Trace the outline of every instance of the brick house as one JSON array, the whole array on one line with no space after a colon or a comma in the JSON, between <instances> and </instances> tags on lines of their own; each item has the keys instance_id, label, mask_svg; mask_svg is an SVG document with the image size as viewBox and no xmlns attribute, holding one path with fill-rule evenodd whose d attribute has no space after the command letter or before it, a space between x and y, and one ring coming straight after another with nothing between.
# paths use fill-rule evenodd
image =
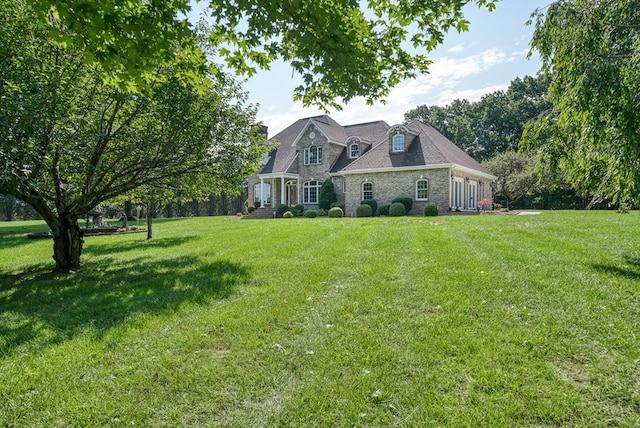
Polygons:
<instances>
[{"instance_id":1,"label":"brick house","mask_svg":"<svg viewBox=\"0 0 640 428\"><path fill-rule=\"evenodd\" d=\"M363 199L375 199L379 205L388 205L395 197L412 197L414 201L412 213L421 213L426 204L436 204L440 213L452 210L476 210L479 200L491 197L491 184L496 177L432 127L416 120L409 123L390 126L383 121L379 121L343 126L327 115L298 120L272 138L280 144L269 155L261 169L249 178L249 200L264 208L274 209L280 204L294 205L301 204L308 208L317 208L320 189L322 182L329 178L333 181L338 200L345 208L345 215L353 217L356 208Z\"/></svg>"}]
</instances>

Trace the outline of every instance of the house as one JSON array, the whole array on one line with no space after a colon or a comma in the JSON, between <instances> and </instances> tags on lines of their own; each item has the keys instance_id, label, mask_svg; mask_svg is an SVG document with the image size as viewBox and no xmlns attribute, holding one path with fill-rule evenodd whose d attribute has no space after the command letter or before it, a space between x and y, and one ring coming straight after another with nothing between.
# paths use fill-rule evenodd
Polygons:
<instances>
[{"instance_id":1,"label":"house","mask_svg":"<svg viewBox=\"0 0 640 428\"><path fill-rule=\"evenodd\" d=\"M345 208L345 215L352 216L363 199L375 199L379 205L388 205L395 197L412 197L414 201L412 213L420 213L426 204L436 204L440 213L452 210L476 210L479 200L491 197L491 182L497 178L435 129L420 121L390 126L383 121L379 121L343 126L327 115L298 120L272 138L280 145L270 152L261 169L249 179L249 199L261 207L274 209L280 204L294 205L301 204L308 208L318 208L320 188L327 178L333 181L338 200Z\"/></svg>"}]
</instances>

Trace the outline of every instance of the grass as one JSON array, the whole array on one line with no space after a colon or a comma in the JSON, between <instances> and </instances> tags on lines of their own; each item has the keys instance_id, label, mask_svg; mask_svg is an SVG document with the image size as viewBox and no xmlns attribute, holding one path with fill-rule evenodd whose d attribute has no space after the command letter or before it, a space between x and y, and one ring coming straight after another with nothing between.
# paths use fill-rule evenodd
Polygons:
<instances>
[{"instance_id":1,"label":"grass","mask_svg":"<svg viewBox=\"0 0 640 428\"><path fill-rule=\"evenodd\" d=\"M27 232L47 230L38 222L0 223L0 426L84 427L89 426L497 426L638 426L640 422L640 225L637 211L624 216L612 212L546 212L537 216L478 216L263 220L200 218L154 222L154 240L146 241L143 234L86 237L82 271L70 276L52 272L51 241L24 239Z\"/></svg>"}]
</instances>

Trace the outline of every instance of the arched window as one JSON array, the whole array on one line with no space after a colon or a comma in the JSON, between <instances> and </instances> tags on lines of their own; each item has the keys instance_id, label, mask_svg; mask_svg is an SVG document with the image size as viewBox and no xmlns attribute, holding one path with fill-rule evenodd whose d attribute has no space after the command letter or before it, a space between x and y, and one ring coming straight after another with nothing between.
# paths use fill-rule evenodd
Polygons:
<instances>
[{"instance_id":1,"label":"arched window","mask_svg":"<svg viewBox=\"0 0 640 428\"><path fill-rule=\"evenodd\" d=\"M369 182L365 182L362 186L362 200L372 200L373 198L373 184Z\"/></svg>"},{"instance_id":2,"label":"arched window","mask_svg":"<svg viewBox=\"0 0 640 428\"><path fill-rule=\"evenodd\" d=\"M355 143L354 143L350 145L350 149L349 153L350 155L349 157L353 159L359 157L359 144Z\"/></svg>"},{"instance_id":3,"label":"arched window","mask_svg":"<svg viewBox=\"0 0 640 428\"><path fill-rule=\"evenodd\" d=\"M428 181L425 179L420 179L416 181L416 200L420 201L424 201L428 200Z\"/></svg>"},{"instance_id":4,"label":"arched window","mask_svg":"<svg viewBox=\"0 0 640 428\"><path fill-rule=\"evenodd\" d=\"M309 165L322 164L322 148L314 145L304 149L304 164Z\"/></svg>"},{"instance_id":5,"label":"arched window","mask_svg":"<svg viewBox=\"0 0 640 428\"><path fill-rule=\"evenodd\" d=\"M393 136L393 152L404 152L405 148L405 138L403 134L397 134Z\"/></svg>"},{"instance_id":6,"label":"arched window","mask_svg":"<svg viewBox=\"0 0 640 428\"><path fill-rule=\"evenodd\" d=\"M318 181L313 180L303 183L303 204L317 204L318 202L319 193L322 183Z\"/></svg>"}]
</instances>

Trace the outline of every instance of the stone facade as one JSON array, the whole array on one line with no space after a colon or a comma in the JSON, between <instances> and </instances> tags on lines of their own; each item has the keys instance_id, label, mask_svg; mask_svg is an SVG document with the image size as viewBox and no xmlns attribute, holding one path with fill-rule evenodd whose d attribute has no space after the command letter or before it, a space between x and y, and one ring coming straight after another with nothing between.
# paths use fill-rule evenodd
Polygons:
<instances>
[{"instance_id":1,"label":"stone facade","mask_svg":"<svg viewBox=\"0 0 640 428\"><path fill-rule=\"evenodd\" d=\"M281 202L290 205L302 204L308 209L318 208L317 202L305 201L305 183L316 182L317 196L321 185L327 178L333 181L338 203L344 204L346 216L353 216L363 197L363 183L370 183L374 198L379 206L389 205L393 199L400 197L411 197L414 203L410 214L421 215L426 204L435 204L441 214L453 210L475 210L480 200L491 197L491 181L496 178L488 171L434 129L419 121L391 127L380 121L343 127L327 116L319 116L298 121L274 137L280 143L260 172L249 178L249 202L255 201L254 186L262 182L270 186L270 205L274 210ZM312 153L322 152L320 162L305 162L305 151ZM350 157L350 144L359 143L358 157ZM399 135L404 135L404 146L399 140L394 147L394 137L398 140ZM417 189L418 181L421 187L419 196ZM425 181L427 196L425 200Z\"/></svg>"},{"instance_id":2,"label":"stone facade","mask_svg":"<svg viewBox=\"0 0 640 428\"><path fill-rule=\"evenodd\" d=\"M355 198L350 197L345 205L345 214L349 216L355 215L356 209L362 199L362 189L364 183L371 183L373 187L373 199L380 205L390 205L392 200L399 197L411 197L414 202L412 210L409 214L421 214L427 204L436 204L440 212L448 211L449 203L449 171L441 169L426 170L372 172L364 174L346 175L346 193L350 195L359 195ZM426 179L428 183L428 200L416 200L416 182L421 179Z\"/></svg>"}]
</instances>

